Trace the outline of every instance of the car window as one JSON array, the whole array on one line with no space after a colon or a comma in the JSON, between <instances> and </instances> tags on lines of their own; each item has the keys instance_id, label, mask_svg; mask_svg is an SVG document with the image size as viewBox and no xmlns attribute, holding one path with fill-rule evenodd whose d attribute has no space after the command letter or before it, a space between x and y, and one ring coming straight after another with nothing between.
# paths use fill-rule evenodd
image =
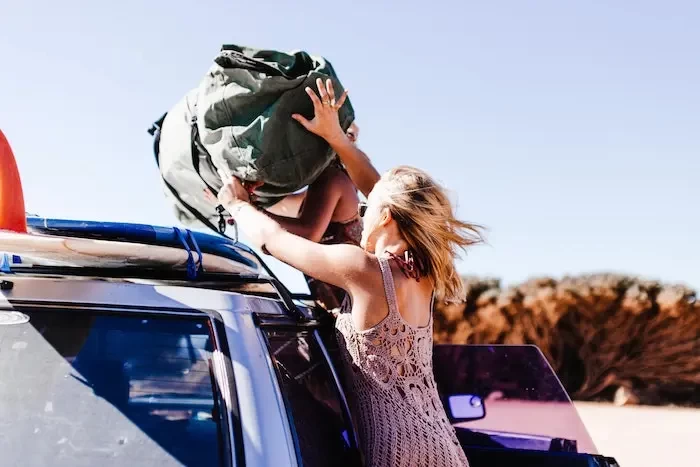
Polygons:
<instances>
[{"instance_id":1,"label":"car window","mask_svg":"<svg viewBox=\"0 0 700 467\"><path fill-rule=\"evenodd\" d=\"M222 465L220 413L210 371L213 341L207 318L179 318L162 315L102 313L76 310L45 311L36 309L13 314L14 319L3 319L13 313L0 311L0 322L12 323L0 326L0 449L3 465L44 466L180 465L193 466Z\"/></svg>"},{"instance_id":2,"label":"car window","mask_svg":"<svg viewBox=\"0 0 700 467\"><path fill-rule=\"evenodd\" d=\"M467 395L476 396L478 403L476 407L483 411L483 418L472 420L452 420L463 446L478 446L490 448L522 449L552 451L565 451L596 454L597 450L563 387L541 352L535 346L481 345L436 345L433 354L433 366L438 389L445 402L452 398ZM450 404L446 403L446 411L451 414Z\"/></svg>"},{"instance_id":3,"label":"car window","mask_svg":"<svg viewBox=\"0 0 700 467\"><path fill-rule=\"evenodd\" d=\"M285 402L299 458L304 466L357 465L356 452L351 446L350 427L343 414L336 386L331 372L320 348L312 333L291 331L266 331L266 336L275 370Z\"/></svg>"}]
</instances>

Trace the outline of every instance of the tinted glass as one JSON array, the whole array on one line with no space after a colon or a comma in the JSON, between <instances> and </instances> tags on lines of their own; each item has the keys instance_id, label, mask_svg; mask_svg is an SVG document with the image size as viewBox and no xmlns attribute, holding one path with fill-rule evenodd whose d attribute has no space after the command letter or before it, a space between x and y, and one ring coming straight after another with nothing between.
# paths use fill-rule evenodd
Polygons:
<instances>
[{"instance_id":1,"label":"tinted glass","mask_svg":"<svg viewBox=\"0 0 700 467\"><path fill-rule=\"evenodd\" d=\"M596 448L563 387L541 352L534 346L439 345L434 348L433 359L435 376L439 391L445 400L451 395L466 394L480 396L485 410L485 417L480 420L454 422L463 445L472 444L487 447L522 449L572 451L587 453L597 453Z\"/></svg>"},{"instance_id":2,"label":"tinted glass","mask_svg":"<svg viewBox=\"0 0 700 467\"><path fill-rule=\"evenodd\" d=\"M350 447L350 439L349 428L343 415L337 390L330 371L319 346L311 333L299 333L291 331L272 331L266 333L273 362L287 408L290 422L300 458L304 466L356 465L356 451Z\"/></svg>"},{"instance_id":3,"label":"tinted glass","mask_svg":"<svg viewBox=\"0 0 700 467\"><path fill-rule=\"evenodd\" d=\"M13 320L13 324L0 326L0 465L46 466L203 465L221 465L220 425L209 365L213 347L207 319L184 319L132 314L103 314L67 310L63 311L23 311L30 321Z\"/></svg>"}]
</instances>

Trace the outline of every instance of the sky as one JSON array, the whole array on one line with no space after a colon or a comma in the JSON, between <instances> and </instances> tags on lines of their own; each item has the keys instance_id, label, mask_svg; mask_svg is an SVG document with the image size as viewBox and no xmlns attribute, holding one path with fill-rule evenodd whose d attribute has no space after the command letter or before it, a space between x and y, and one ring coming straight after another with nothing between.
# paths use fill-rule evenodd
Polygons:
<instances>
[{"instance_id":1,"label":"sky","mask_svg":"<svg viewBox=\"0 0 700 467\"><path fill-rule=\"evenodd\" d=\"M401 163L422 167L450 189L461 218L488 226L488 245L472 249L458 265L463 274L500 278L506 286L532 277L615 272L700 288L699 216L700 186L700 2L692 0L470 1L355 0L348 2L181 0L60 1L0 1L0 126L14 149L23 182L27 210L41 216L173 225L177 223L163 193L146 128L201 80L224 42L286 51L300 49L329 58L350 93L361 131L359 143L381 172ZM305 290L300 274L272 260L271 265L293 291Z\"/></svg>"}]
</instances>

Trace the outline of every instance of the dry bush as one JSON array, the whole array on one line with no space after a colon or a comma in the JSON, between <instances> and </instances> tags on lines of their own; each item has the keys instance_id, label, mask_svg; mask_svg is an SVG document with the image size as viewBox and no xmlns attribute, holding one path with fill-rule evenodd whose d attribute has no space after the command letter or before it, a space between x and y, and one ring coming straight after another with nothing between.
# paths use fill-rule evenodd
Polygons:
<instances>
[{"instance_id":1,"label":"dry bush","mask_svg":"<svg viewBox=\"0 0 700 467\"><path fill-rule=\"evenodd\" d=\"M693 290L683 286L663 284L619 275L602 274L567 278L558 281L548 278L532 280L503 290L497 280L465 278L466 292L465 303L435 305L435 343L512 344L533 344L538 346L553 366L569 393L577 400L614 400L621 403L700 405L700 305Z\"/></svg>"}]
</instances>

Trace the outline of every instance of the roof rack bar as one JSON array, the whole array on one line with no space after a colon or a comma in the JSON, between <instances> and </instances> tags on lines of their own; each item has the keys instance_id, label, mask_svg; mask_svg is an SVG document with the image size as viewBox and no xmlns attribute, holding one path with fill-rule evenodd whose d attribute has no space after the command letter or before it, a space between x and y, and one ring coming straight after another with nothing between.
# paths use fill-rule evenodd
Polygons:
<instances>
[{"instance_id":1,"label":"roof rack bar","mask_svg":"<svg viewBox=\"0 0 700 467\"><path fill-rule=\"evenodd\" d=\"M34 265L30 267L13 267L11 273L31 275L59 275L102 278L107 277L122 279L147 279L169 281L175 280L195 283L199 282L214 281L244 282L251 283L265 283L270 281L258 274L247 274L220 272L209 272L203 271L196 280L188 280L187 273L184 269L152 268L140 266L101 267L95 266L46 266Z\"/></svg>"},{"instance_id":2,"label":"roof rack bar","mask_svg":"<svg viewBox=\"0 0 700 467\"><path fill-rule=\"evenodd\" d=\"M294 293L290 292L290 294L291 298L295 300L306 301L313 301L316 299L315 298L312 294L308 293Z\"/></svg>"},{"instance_id":3,"label":"roof rack bar","mask_svg":"<svg viewBox=\"0 0 700 467\"><path fill-rule=\"evenodd\" d=\"M96 267L48 266L33 266L29 268L14 268L11 272L15 274L25 274L30 275L35 274L76 276L89 277L111 277L125 279L182 280L194 283L210 281L236 283L249 283L270 284L283 304L285 310L290 317L297 321L305 321L310 319L295 305L293 296L279 280L273 277L265 277L258 275L246 275L227 273L213 273L204 271L199 274L196 280L189 279L186 271L171 269L167 270L139 267L110 267L106 268Z\"/></svg>"},{"instance_id":4,"label":"roof rack bar","mask_svg":"<svg viewBox=\"0 0 700 467\"><path fill-rule=\"evenodd\" d=\"M273 277L268 280L273 286L279 295L282 301L289 312L293 316L290 316L298 321L304 321L310 319L302 313L296 305L293 300L292 294L288 290L277 278Z\"/></svg>"}]
</instances>

